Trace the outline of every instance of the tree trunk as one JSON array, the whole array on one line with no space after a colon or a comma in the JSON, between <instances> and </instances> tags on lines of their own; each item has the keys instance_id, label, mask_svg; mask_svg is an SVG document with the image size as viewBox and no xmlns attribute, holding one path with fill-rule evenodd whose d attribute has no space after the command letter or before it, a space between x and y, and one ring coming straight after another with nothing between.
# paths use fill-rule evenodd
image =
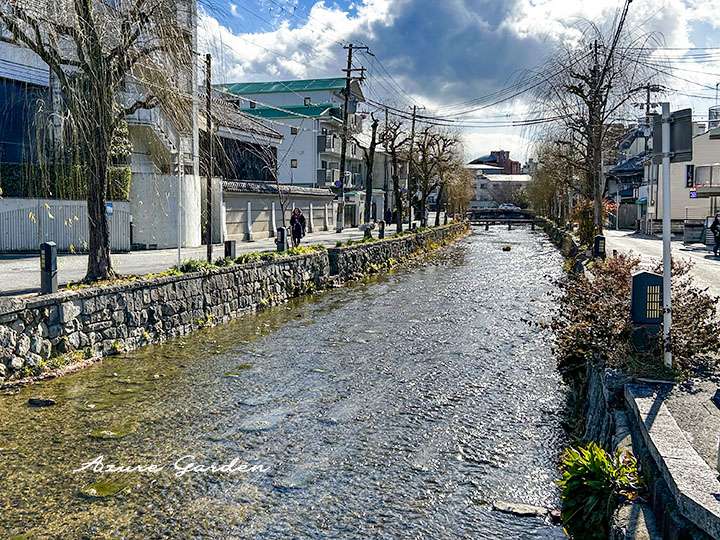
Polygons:
<instances>
[{"instance_id":1,"label":"tree trunk","mask_svg":"<svg viewBox=\"0 0 720 540\"><path fill-rule=\"evenodd\" d=\"M107 178L108 164L107 165L108 146L107 142L97 139L103 139L103 136L97 137L96 155L90 157L87 169L89 176L87 203L89 226L89 249L87 273L85 279L87 281L94 281L113 278L114 274L111 264L109 224L106 208Z\"/></svg>"},{"instance_id":2,"label":"tree trunk","mask_svg":"<svg viewBox=\"0 0 720 540\"><path fill-rule=\"evenodd\" d=\"M440 224L440 211L444 189L444 183L441 183L439 187L437 199L436 210L435 221L435 225L437 228Z\"/></svg>"},{"instance_id":3,"label":"tree trunk","mask_svg":"<svg viewBox=\"0 0 720 540\"><path fill-rule=\"evenodd\" d=\"M365 193L364 216L364 224L369 225L371 218L372 188L373 178L373 173L372 169L373 165L372 161L370 161L365 181ZM364 234L365 238L372 238L372 232L369 227L366 227Z\"/></svg>"}]
</instances>

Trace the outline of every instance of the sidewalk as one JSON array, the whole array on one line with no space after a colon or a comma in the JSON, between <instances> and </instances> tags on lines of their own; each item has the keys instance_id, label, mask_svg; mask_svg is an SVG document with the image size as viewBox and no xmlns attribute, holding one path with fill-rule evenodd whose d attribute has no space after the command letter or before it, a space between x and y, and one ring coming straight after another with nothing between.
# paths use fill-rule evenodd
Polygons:
<instances>
[{"instance_id":1,"label":"sidewalk","mask_svg":"<svg viewBox=\"0 0 720 540\"><path fill-rule=\"evenodd\" d=\"M720 296L720 258L713 257L713 253L700 244L692 245L686 245L681 241L672 241L672 253L674 258L690 259L694 264L692 274L700 286L708 287L712 295ZM605 230L607 254L610 254L614 248L620 253L632 253L640 257L645 262L654 264L662 261L662 239L644 235L628 231Z\"/></svg>"},{"instance_id":2,"label":"sidewalk","mask_svg":"<svg viewBox=\"0 0 720 540\"><path fill-rule=\"evenodd\" d=\"M0 297L30 294L36 293L40 286L39 255L12 254L0 256ZM177 248L169 249L140 251L111 255L114 270L121 275L139 275L163 271L177 264ZM86 274L87 264L87 254L74 255L61 253L58 257L58 281L60 287L70 282L82 280ZM334 247L336 242L362 238L364 233L356 228L349 228L340 233L333 231L325 231L308 234L303 240L303 244L321 244L327 247ZM251 242L237 242L237 253L275 250L274 237ZM206 246L182 249L182 259L206 259ZM224 249L223 245L215 245L213 251L213 260L223 257ZM395 234L395 225L386 227L386 235ZM377 237L377 228L372 234Z\"/></svg>"}]
</instances>

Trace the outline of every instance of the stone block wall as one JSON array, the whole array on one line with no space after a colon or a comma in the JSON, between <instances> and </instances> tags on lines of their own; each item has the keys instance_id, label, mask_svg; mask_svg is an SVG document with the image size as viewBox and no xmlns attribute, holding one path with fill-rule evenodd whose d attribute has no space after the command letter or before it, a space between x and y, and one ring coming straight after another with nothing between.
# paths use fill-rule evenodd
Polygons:
<instances>
[{"instance_id":1,"label":"stone block wall","mask_svg":"<svg viewBox=\"0 0 720 540\"><path fill-rule=\"evenodd\" d=\"M81 349L88 356L103 356L132 349L185 334L203 326L227 321L258 308L282 303L291 298L322 287L330 274L327 253L323 253L218 269L207 272L160 278L108 287L65 292L25 300L0 309L0 381L42 371L51 358Z\"/></svg>"},{"instance_id":2,"label":"stone block wall","mask_svg":"<svg viewBox=\"0 0 720 540\"><path fill-rule=\"evenodd\" d=\"M354 279L387 267L391 261L401 261L429 248L456 238L468 231L468 224L464 222L457 222L440 227L428 229L416 234L410 234L397 238L391 238L366 244L360 243L328 250L331 274L339 276L343 280Z\"/></svg>"},{"instance_id":3,"label":"stone block wall","mask_svg":"<svg viewBox=\"0 0 720 540\"><path fill-rule=\"evenodd\" d=\"M371 271L370 265L386 268L392 259L400 261L436 244L443 243L462 234L468 228L463 222L377 242L269 261L213 269L203 272L131 282L112 286L66 291L51 295L13 300L0 306L0 385L31 375L38 375L58 367L56 359L79 350L89 359L127 351L189 333L200 327L226 322L243 314L262 308L283 303L292 298L321 289L331 282L345 281Z\"/></svg>"}]
</instances>

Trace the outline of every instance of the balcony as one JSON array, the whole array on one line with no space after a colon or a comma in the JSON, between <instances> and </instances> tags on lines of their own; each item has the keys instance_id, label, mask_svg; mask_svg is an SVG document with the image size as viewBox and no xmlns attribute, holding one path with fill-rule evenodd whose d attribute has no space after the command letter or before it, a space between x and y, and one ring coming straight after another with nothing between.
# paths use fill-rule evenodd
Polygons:
<instances>
[{"instance_id":1,"label":"balcony","mask_svg":"<svg viewBox=\"0 0 720 540\"><path fill-rule=\"evenodd\" d=\"M334 186L335 182L339 181L340 177L340 173L339 169L317 169L317 182L319 186Z\"/></svg>"},{"instance_id":2,"label":"balcony","mask_svg":"<svg viewBox=\"0 0 720 540\"><path fill-rule=\"evenodd\" d=\"M341 142L340 137L331 135L319 135L317 138L318 153L331 153L340 154L341 150Z\"/></svg>"}]
</instances>

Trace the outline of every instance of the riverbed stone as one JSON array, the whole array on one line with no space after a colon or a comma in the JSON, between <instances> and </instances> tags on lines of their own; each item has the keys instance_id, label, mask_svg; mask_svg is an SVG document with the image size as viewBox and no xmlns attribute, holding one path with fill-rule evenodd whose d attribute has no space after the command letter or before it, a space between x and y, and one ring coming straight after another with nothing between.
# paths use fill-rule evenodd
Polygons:
<instances>
[{"instance_id":1,"label":"riverbed stone","mask_svg":"<svg viewBox=\"0 0 720 540\"><path fill-rule=\"evenodd\" d=\"M498 501L493 502L493 509L500 512L515 515L521 517L544 517L548 515L549 511L547 508L533 505L498 500Z\"/></svg>"}]
</instances>

